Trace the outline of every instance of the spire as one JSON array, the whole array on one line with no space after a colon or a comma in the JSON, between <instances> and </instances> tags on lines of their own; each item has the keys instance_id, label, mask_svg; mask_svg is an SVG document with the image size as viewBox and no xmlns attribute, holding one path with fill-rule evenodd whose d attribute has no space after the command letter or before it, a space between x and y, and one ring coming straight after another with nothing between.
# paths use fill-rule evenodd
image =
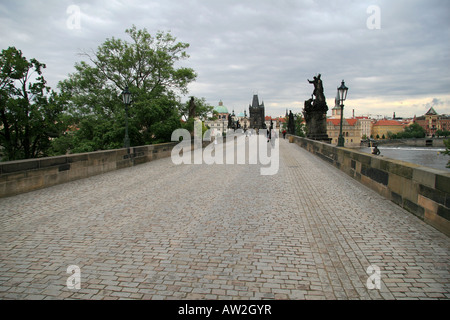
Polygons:
<instances>
[{"instance_id":1,"label":"spire","mask_svg":"<svg viewBox=\"0 0 450 320\"><path fill-rule=\"evenodd\" d=\"M253 95L252 107L259 107L259 102L258 95L256 94Z\"/></svg>"}]
</instances>

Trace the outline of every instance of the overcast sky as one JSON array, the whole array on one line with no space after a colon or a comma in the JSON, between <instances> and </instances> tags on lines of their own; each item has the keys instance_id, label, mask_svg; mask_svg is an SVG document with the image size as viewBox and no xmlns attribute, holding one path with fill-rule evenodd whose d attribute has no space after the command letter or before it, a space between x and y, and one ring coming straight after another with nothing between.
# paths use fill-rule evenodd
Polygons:
<instances>
[{"instance_id":1,"label":"overcast sky","mask_svg":"<svg viewBox=\"0 0 450 320\"><path fill-rule=\"evenodd\" d=\"M170 31L180 41L191 44L188 53L191 57L183 62L184 66L193 68L198 74L197 80L189 86L189 96L203 97L215 107L221 99L230 111L241 112L251 103L253 94L257 93L266 106L266 115L284 115L286 109L299 113L312 93L314 87L306 81L321 73L330 114L333 106L337 88L343 79L349 88L344 114L349 117L354 109L356 115L378 115L411 117L422 115L432 106L441 114L450 114L450 0L393 0L389 1L371 0L282 0L193 0L135 1L103 0L92 1L34 0L0 1L0 50L13 46L23 51L26 58L35 58L47 65L44 75L50 86L56 90L57 83L73 71L75 62L84 59L78 55L81 51L95 49L107 39L112 37L130 40L124 31L134 24L139 29L145 28L153 35L159 30ZM75 18L71 5L80 12L79 26Z\"/></svg>"}]
</instances>

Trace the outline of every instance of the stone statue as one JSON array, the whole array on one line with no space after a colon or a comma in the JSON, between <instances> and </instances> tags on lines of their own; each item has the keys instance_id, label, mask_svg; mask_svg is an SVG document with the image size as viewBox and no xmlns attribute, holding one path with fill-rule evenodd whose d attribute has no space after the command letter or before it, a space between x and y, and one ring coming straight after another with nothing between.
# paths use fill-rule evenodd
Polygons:
<instances>
[{"instance_id":1,"label":"stone statue","mask_svg":"<svg viewBox=\"0 0 450 320\"><path fill-rule=\"evenodd\" d=\"M326 141L324 142L330 143L332 138L328 138L326 124L326 114L328 110L324 93L323 84L321 78L321 74L318 74L318 77L315 76L313 81L307 79L309 83L314 85L314 90L312 95L310 99L305 101L304 105L303 114L305 119L307 131L307 138L315 140Z\"/></svg>"},{"instance_id":2,"label":"stone statue","mask_svg":"<svg viewBox=\"0 0 450 320\"><path fill-rule=\"evenodd\" d=\"M321 78L321 74L318 74L318 77L314 76L314 80L312 81L308 79L308 82L314 85L314 89L313 94L316 98L316 100L320 102L324 102L325 100L324 91L322 82Z\"/></svg>"},{"instance_id":3,"label":"stone statue","mask_svg":"<svg viewBox=\"0 0 450 320\"><path fill-rule=\"evenodd\" d=\"M290 111L288 121L288 133L294 135L295 135L295 126L294 117L291 109Z\"/></svg>"},{"instance_id":4,"label":"stone statue","mask_svg":"<svg viewBox=\"0 0 450 320\"><path fill-rule=\"evenodd\" d=\"M191 97L189 104L189 118L194 118L196 115L196 107L194 99L194 97Z\"/></svg>"},{"instance_id":5,"label":"stone statue","mask_svg":"<svg viewBox=\"0 0 450 320\"><path fill-rule=\"evenodd\" d=\"M307 123L309 122L311 117L311 113L313 109L312 102L313 104L313 98L310 99L305 101L304 106L303 112L305 121Z\"/></svg>"}]
</instances>

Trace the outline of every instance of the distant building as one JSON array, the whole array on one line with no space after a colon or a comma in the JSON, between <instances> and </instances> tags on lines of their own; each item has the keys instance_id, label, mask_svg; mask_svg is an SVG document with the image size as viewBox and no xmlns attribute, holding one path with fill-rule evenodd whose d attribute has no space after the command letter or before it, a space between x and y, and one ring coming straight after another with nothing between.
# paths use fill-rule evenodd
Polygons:
<instances>
[{"instance_id":1,"label":"distant building","mask_svg":"<svg viewBox=\"0 0 450 320\"><path fill-rule=\"evenodd\" d=\"M358 119L352 118L347 119L343 119L342 133L344 138L345 146L352 147L360 146L362 135L361 127L361 123ZM340 132L340 117L338 118L327 118L327 133L328 137L332 139L331 142L333 144L338 144L338 139Z\"/></svg>"},{"instance_id":2,"label":"distant building","mask_svg":"<svg viewBox=\"0 0 450 320\"><path fill-rule=\"evenodd\" d=\"M222 101L219 101L219 104L214 109L218 114L218 119L216 120L207 120L205 121L205 125L211 129L211 135L214 136L218 135L222 135L223 132L227 132L228 118L229 113L227 107L224 106Z\"/></svg>"},{"instance_id":3,"label":"distant building","mask_svg":"<svg viewBox=\"0 0 450 320\"><path fill-rule=\"evenodd\" d=\"M372 134L373 121L367 117L356 117L357 121L358 120L361 131L361 138L370 138L370 137Z\"/></svg>"},{"instance_id":4,"label":"distant building","mask_svg":"<svg viewBox=\"0 0 450 320\"><path fill-rule=\"evenodd\" d=\"M239 121L240 129L246 130L250 128L249 126L250 124L250 119L249 119L246 111L244 109L244 111L237 114L234 117L236 121Z\"/></svg>"},{"instance_id":5,"label":"distant building","mask_svg":"<svg viewBox=\"0 0 450 320\"><path fill-rule=\"evenodd\" d=\"M332 109L332 114L330 118L333 119L340 119L341 117L341 109L339 105L338 104L337 99L335 99L335 105Z\"/></svg>"},{"instance_id":6,"label":"distant building","mask_svg":"<svg viewBox=\"0 0 450 320\"><path fill-rule=\"evenodd\" d=\"M226 119L227 119L229 113L227 108L224 106L222 101L219 101L218 107L217 105L214 109L218 114L218 116L219 120Z\"/></svg>"},{"instance_id":7,"label":"distant building","mask_svg":"<svg viewBox=\"0 0 450 320\"><path fill-rule=\"evenodd\" d=\"M362 139L371 137L372 132L372 128L373 120L363 116L355 117L354 109L352 117L353 118L343 119L343 135L345 139L345 144L348 146L359 146ZM327 120L327 133L330 138L332 138L332 143L337 143L338 135L339 137L340 127L341 109L336 100L335 101L335 105L332 109L332 115Z\"/></svg>"},{"instance_id":8,"label":"distant building","mask_svg":"<svg viewBox=\"0 0 450 320\"><path fill-rule=\"evenodd\" d=\"M403 118L401 117L397 117L395 112L394 111L392 119L395 120L403 120Z\"/></svg>"},{"instance_id":9,"label":"distant building","mask_svg":"<svg viewBox=\"0 0 450 320\"><path fill-rule=\"evenodd\" d=\"M273 128L274 130L277 126L277 119L275 118L270 117L272 116L265 116L265 124L266 128L270 128L271 123L273 124Z\"/></svg>"},{"instance_id":10,"label":"distant building","mask_svg":"<svg viewBox=\"0 0 450 320\"><path fill-rule=\"evenodd\" d=\"M438 130L445 131L450 131L450 115L439 115L432 106L424 116L415 117L414 122L418 124L423 128L424 128L427 136L435 136Z\"/></svg>"},{"instance_id":11,"label":"distant building","mask_svg":"<svg viewBox=\"0 0 450 320\"><path fill-rule=\"evenodd\" d=\"M265 119L265 110L264 103L263 101L260 105L259 103L259 99L257 94L253 95L253 100L251 105L249 105L250 128L253 129L261 129L266 128Z\"/></svg>"},{"instance_id":12,"label":"distant building","mask_svg":"<svg viewBox=\"0 0 450 320\"><path fill-rule=\"evenodd\" d=\"M404 131L405 124L401 122L394 120L388 120L382 119L384 120L379 120L374 123L372 129L372 134L373 138L378 138L376 137L382 138L384 134L385 139L386 137L387 139L390 134L396 134Z\"/></svg>"},{"instance_id":13,"label":"distant building","mask_svg":"<svg viewBox=\"0 0 450 320\"><path fill-rule=\"evenodd\" d=\"M287 126L286 120L287 122L286 117L278 117L277 120L277 128L279 128L281 130L283 127L285 123Z\"/></svg>"}]
</instances>

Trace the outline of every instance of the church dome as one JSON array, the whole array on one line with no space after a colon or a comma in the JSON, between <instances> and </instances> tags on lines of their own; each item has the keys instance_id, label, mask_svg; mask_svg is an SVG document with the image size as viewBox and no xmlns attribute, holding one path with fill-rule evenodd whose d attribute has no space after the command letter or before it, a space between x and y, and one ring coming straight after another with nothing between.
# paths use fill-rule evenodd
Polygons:
<instances>
[{"instance_id":1,"label":"church dome","mask_svg":"<svg viewBox=\"0 0 450 320\"><path fill-rule=\"evenodd\" d=\"M223 107L223 103L224 102L220 101L218 106L215 107L214 110L215 111L220 114L227 114L229 113L227 108L224 105Z\"/></svg>"}]
</instances>

